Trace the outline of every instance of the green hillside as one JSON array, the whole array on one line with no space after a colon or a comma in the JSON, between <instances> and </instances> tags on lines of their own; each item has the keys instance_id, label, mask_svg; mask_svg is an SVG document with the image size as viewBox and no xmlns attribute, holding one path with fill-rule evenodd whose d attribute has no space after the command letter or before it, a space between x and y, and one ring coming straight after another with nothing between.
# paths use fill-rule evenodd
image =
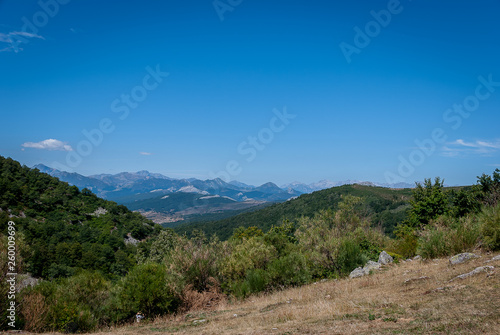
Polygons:
<instances>
[{"instance_id":1,"label":"green hillside","mask_svg":"<svg viewBox=\"0 0 500 335\"><path fill-rule=\"evenodd\" d=\"M101 199L86 189L81 191L75 186L71 186L37 170L26 167L11 159L0 156L0 234L7 236L8 222L12 220L15 224L17 238L24 263L23 269L36 277L48 278L68 277L81 269L96 270L111 278L124 275L135 265L135 243L126 243L144 239L158 233L161 227L146 219L139 214L131 212L124 206L120 206L113 202Z\"/></svg>"},{"instance_id":2,"label":"green hillside","mask_svg":"<svg viewBox=\"0 0 500 335\"><path fill-rule=\"evenodd\" d=\"M194 229L204 231L207 235L216 234L222 239L228 239L233 233L235 228L255 226L265 231L269 230L273 225L279 225L285 219L293 221L302 216L312 217L317 212L321 210L330 210L335 211L343 196L351 195L363 198L359 209L364 216L370 217L372 224L382 226L386 233L391 234L396 224L404 220L406 216L405 210L412 195L412 189L391 189L353 184L355 185L346 185L303 195L295 199L272 205L263 209L212 222L197 222L181 224L175 228L178 233L187 233L189 236Z\"/></svg>"}]
</instances>

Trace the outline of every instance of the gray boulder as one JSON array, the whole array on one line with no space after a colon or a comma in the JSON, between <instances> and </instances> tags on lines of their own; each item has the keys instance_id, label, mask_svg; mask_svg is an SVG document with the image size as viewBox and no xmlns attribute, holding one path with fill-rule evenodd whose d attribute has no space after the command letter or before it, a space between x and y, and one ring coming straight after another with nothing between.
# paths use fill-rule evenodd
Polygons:
<instances>
[{"instance_id":1,"label":"gray boulder","mask_svg":"<svg viewBox=\"0 0 500 335\"><path fill-rule=\"evenodd\" d=\"M365 273L362 267L358 267L350 273L350 278L354 278L361 277L365 275Z\"/></svg>"},{"instance_id":2,"label":"gray boulder","mask_svg":"<svg viewBox=\"0 0 500 335\"><path fill-rule=\"evenodd\" d=\"M366 274L369 274L370 270L375 270L380 269L381 265L380 263L369 260L363 268Z\"/></svg>"},{"instance_id":3,"label":"gray boulder","mask_svg":"<svg viewBox=\"0 0 500 335\"><path fill-rule=\"evenodd\" d=\"M497 261L500 260L500 255L498 255L496 256L491 259L487 261L486 262L486 263L491 262Z\"/></svg>"},{"instance_id":4,"label":"gray boulder","mask_svg":"<svg viewBox=\"0 0 500 335\"><path fill-rule=\"evenodd\" d=\"M471 253L462 253L451 257L449 260L450 264L453 265L460 264L472 259L480 257L478 255Z\"/></svg>"},{"instance_id":5,"label":"gray boulder","mask_svg":"<svg viewBox=\"0 0 500 335\"><path fill-rule=\"evenodd\" d=\"M450 280L451 281L453 281L457 279L464 279L478 274L484 272L489 272L494 270L494 267L492 266L480 266L482 267L478 267L472 271L471 272L460 275Z\"/></svg>"},{"instance_id":6,"label":"gray boulder","mask_svg":"<svg viewBox=\"0 0 500 335\"><path fill-rule=\"evenodd\" d=\"M385 265L393 262L393 257L389 255L386 251L382 251L379 256L378 263Z\"/></svg>"},{"instance_id":7,"label":"gray boulder","mask_svg":"<svg viewBox=\"0 0 500 335\"><path fill-rule=\"evenodd\" d=\"M369 271L380 269L381 265L381 264L377 262L373 262L374 261L368 261L364 267L359 267L354 270L350 273L350 278L355 278L364 276L369 274L371 272Z\"/></svg>"}]
</instances>

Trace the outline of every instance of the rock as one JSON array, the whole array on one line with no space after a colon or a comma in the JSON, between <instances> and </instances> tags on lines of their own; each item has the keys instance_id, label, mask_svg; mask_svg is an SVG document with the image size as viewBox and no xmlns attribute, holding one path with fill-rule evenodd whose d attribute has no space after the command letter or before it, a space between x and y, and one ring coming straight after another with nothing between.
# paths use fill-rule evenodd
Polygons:
<instances>
[{"instance_id":1,"label":"rock","mask_svg":"<svg viewBox=\"0 0 500 335\"><path fill-rule=\"evenodd\" d=\"M30 273L26 273L28 274L19 275L18 281L19 280L17 288L16 287L17 292L19 292L23 289L29 286L33 287L37 285L39 281L39 279L32 277Z\"/></svg>"},{"instance_id":2,"label":"rock","mask_svg":"<svg viewBox=\"0 0 500 335\"><path fill-rule=\"evenodd\" d=\"M450 282L455 280L458 279L464 279L483 272L488 272L494 270L494 267L492 266L481 266L483 267L478 267L472 271L471 272L460 275L450 280Z\"/></svg>"},{"instance_id":3,"label":"rock","mask_svg":"<svg viewBox=\"0 0 500 335\"><path fill-rule=\"evenodd\" d=\"M193 323L193 325L200 324L207 322L207 320L205 319L198 319L200 320L195 320L191 323Z\"/></svg>"},{"instance_id":4,"label":"rock","mask_svg":"<svg viewBox=\"0 0 500 335\"><path fill-rule=\"evenodd\" d=\"M451 257L449 260L450 264L453 265L460 264L465 262L471 259L478 258L479 256L475 254L471 253L462 253Z\"/></svg>"},{"instance_id":5,"label":"rock","mask_svg":"<svg viewBox=\"0 0 500 335\"><path fill-rule=\"evenodd\" d=\"M420 260L423 258L419 255L417 255L412 259L415 260Z\"/></svg>"},{"instance_id":6,"label":"rock","mask_svg":"<svg viewBox=\"0 0 500 335\"><path fill-rule=\"evenodd\" d=\"M495 261L499 261L500 259L500 254L487 261L485 262L487 263Z\"/></svg>"},{"instance_id":7,"label":"rock","mask_svg":"<svg viewBox=\"0 0 500 335\"><path fill-rule=\"evenodd\" d=\"M414 282L426 280L428 280L431 278L427 276L420 276L422 277L415 278L411 278L404 281L404 284L408 284Z\"/></svg>"},{"instance_id":8,"label":"rock","mask_svg":"<svg viewBox=\"0 0 500 335\"><path fill-rule=\"evenodd\" d=\"M104 208L100 207L97 209L96 209L93 213L89 214L97 217L101 217L99 216L104 215L108 213L108 211Z\"/></svg>"},{"instance_id":9,"label":"rock","mask_svg":"<svg viewBox=\"0 0 500 335\"><path fill-rule=\"evenodd\" d=\"M382 251L379 256L378 263L385 265L393 262L393 257L389 255L386 251Z\"/></svg>"},{"instance_id":10,"label":"rock","mask_svg":"<svg viewBox=\"0 0 500 335\"><path fill-rule=\"evenodd\" d=\"M366 274L369 274L370 270L376 270L380 268L381 268L381 264L377 262L371 261L371 260L366 263L366 264L363 268Z\"/></svg>"},{"instance_id":11,"label":"rock","mask_svg":"<svg viewBox=\"0 0 500 335\"><path fill-rule=\"evenodd\" d=\"M363 268L359 267L354 270L350 273L350 278L355 278L364 276L369 274L371 270L376 270L380 268L381 264L377 262L374 262L370 260L366 264Z\"/></svg>"},{"instance_id":12,"label":"rock","mask_svg":"<svg viewBox=\"0 0 500 335\"><path fill-rule=\"evenodd\" d=\"M358 267L351 272L349 277L351 278L355 278L364 276L365 274L365 273L362 267Z\"/></svg>"},{"instance_id":13,"label":"rock","mask_svg":"<svg viewBox=\"0 0 500 335\"><path fill-rule=\"evenodd\" d=\"M131 233L128 233L127 236L127 238L124 238L124 243L127 244L131 244L135 246L140 242L140 241L136 239L131 236Z\"/></svg>"}]
</instances>

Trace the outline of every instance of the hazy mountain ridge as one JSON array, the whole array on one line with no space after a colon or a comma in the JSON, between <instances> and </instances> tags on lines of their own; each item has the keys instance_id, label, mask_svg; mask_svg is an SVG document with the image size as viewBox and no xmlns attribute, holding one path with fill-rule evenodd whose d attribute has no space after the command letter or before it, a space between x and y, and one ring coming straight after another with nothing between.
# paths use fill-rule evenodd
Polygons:
<instances>
[{"instance_id":1,"label":"hazy mountain ridge","mask_svg":"<svg viewBox=\"0 0 500 335\"><path fill-rule=\"evenodd\" d=\"M350 180L338 181L334 182L329 180L322 180L315 183L307 184L296 181L291 183L282 185L281 188L284 189L292 188L293 189L303 193L310 193L330 188L335 187L346 185L356 184L370 186L374 186L390 188L412 188L416 185L413 184L402 182L394 184L372 182L368 181L354 180Z\"/></svg>"},{"instance_id":2,"label":"hazy mountain ridge","mask_svg":"<svg viewBox=\"0 0 500 335\"><path fill-rule=\"evenodd\" d=\"M281 202L297 198L301 195L348 184L356 184L371 186L384 186L375 183L350 180L334 182L325 180L310 184L295 182L280 187L274 183L268 182L259 186L254 186L236 181L226 182L219 178L203 180L194 178L184 179L175 179L164 175L143 170L136 172L123 172L115 174L99 174L88 176L57 170L40 164L33 167L41 171L81 189L86 188L90 190L98 196L125 205L134 210L142 212L147 217L160 224L183 221L195 217L201 217L206 214L212 214L235 213L268 203ZM389 187L397 188L412 187L408 183ZM172 194L193 194L190 196L165 197ZM202 199L203 205L199 205L202 196L218 196ZM231 201L220 201L223 199Z\"/></svg>"}]
</instances>

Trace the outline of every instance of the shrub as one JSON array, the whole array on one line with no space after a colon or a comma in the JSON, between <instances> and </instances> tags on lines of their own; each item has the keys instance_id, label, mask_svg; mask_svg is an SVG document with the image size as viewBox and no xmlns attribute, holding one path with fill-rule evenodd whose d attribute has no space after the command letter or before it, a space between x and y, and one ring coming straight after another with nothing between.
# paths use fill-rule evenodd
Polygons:
<instances>
[{"instance_id":1,"label":"shrub","mask_svg":"<svg viewBox=\"0 0 500 335\"><path fill-rule=\"evenodd\" d=\"M347 237L341 240L337 256L337 273L341 276L348 275L351 271L360 266L364 265L368 260L366 256L362 253L359 245L355 243L353 239Z\"/></svg>"},{"instance_id":2,"label":"shrub","mask_svg":"<svg viewBox=\"0 0 500 335\"><path fill-rule=\"evenodd\" d=\"M205 291L201 292L194 289L192 285L187 285L184 290L182 294L182 310L186 311L191 310L212 309L222 302L226 300L226 297L221 291L219 282L214 278L210 278L209 281L210 282L209 286Z\"/></svg>"},{"instance_id":3,"label":"shrub","mask_svg":"<svg viewBox=\"0 0 500 335\"><path fill-rule=\"evenodd\" d=\"M167 284L165 266L159 264L149 263L147 264L139 265L130 271L128 275L119 282L114 292L114 306L117 310L116 321L126 319L131 317L141 310L147 317L153 317L175 311L179 305L180 299Z\"/></svg>"},{"instance_id":4,"label":"shrub","mask_svg":"<svg viewBox=\"0 0 500 335\"><path fill-rule=\"evenodd\" d=\"M272 279L272 287L282 286L283 287L300 285L308 282L311 278L311 274L304 255L298 252L292 252L287 255L275 260L270 264L269 269Z\"/></svg>"},{"instance_id":5,"label":"shrub","mask_svg":"<svg viewBox=\"0 0 500 335\"><path fill-rule=\"evenodd\" d=\"M109 302L110 283L103 278L99 273L88 271L82 271L78 275L50 282L45 281L33 288L28 288L23 291L23 304L21 312L26 322L26 327L35 330L52 330L68 332L84 332L93 330L100 324L105 324L108 320L103 316L107 315L105 309Z\"/></svg>"},{"instance_id":6,"label":"shrub","mask_svg":"<svg viewBox=\"0 0 500 335\"><path fill-rule=\"evenodd\" d=\"M446 256L458 253L472 249L478 245L480 234L479 225L475 217L454 218L447 216L441 216L430 223L428 227L422 231L418 243L418 253L425 258L434 258L442 256Z\"/></svg>"},{"instance_id":7,"label":"shrub","mask_svg":"<svg viewBox=\"0 0 500 335\"><path fill-rule=\"evenodd\" d=\"M406 225L401 224L396 227L394 232L397 238L389 244L388 250L397 254L405 258L413 257L416 253L418 244L418 238L416 234L415 228L410 227Z\"/></svg>"},{"instance_id":8,"label":"shrub","mask_svg":"<svg viewBox=\"0 0 500 335\"><path fill-rule=\"evenodd\" d=\"M45 297L37 291L31 290L31 292L23 295L22 302L22 308L21 312L25 322L24 330L32 332L41 332L45 329L46 325L46 321L48 314L49 310L49 306L45 302Z\"/></svg>"},{"instance_id":9,"label":"shrub","mask_svg":"<svg viewBox=\"0 0 500 335\"><path fill-rule=\"evenodd\" d=\"M232 245L231 253L222 260L221 271L225 279L229 281L238 281L245 278L248 270L255 269L265 269L269 262L276 258L277 252L275 248L265 243L262 238L256 237L242 240L240 244Z\"/></svg>"},{"instance_id":10,"label":"shrub","mask_svg":"<svg viewBox=\"0 0 500 335\"><path fill-rule=\"evenodd\" d=\"M179 238L176 245L164 258L164 263L167 267L167 277L169 281L169 286L178 293L182 293L187 286L199 292L209 291L213 284L213 279L218 277L218 260L222 251L220 242L214 240L209 242L203 237L194 239Z\"/></svg>"},{"instance_id":11,"label":"shrub","mask_svg":"<svg viewBox=\"0 0 500 335\"><path fill-rule=\"evenodd\" d=\"M246 277L246 280L251 293L255 293L263 291L267 288L269 284L271 279L268 272L262 269L254 269L249 271Z\"/></svg>"},{"instance_id":12,"label":"shrub","mask_svg":"<svg viewBox=\"0 0 500 335\"><path fill-rule=\"evenodd\" d=\"M485 247L491 250L500 250L500 204L498 204L494 207L489 207L485 208L479 216L479 218L481 225L480 231L483 238L483 243Z\"/></svg>"},{"instance_id":13,"label":"shrub","mask_svg":"<svg viewBox=\"0 0 500 335\"><path fill-rule=\"evenodd\" d=\"M355 244L359 245L361 252L365 255L372 260L377 261L379 256L380 252L385 249L390 239L380 231L369 227L366 223L363 227L359 227L354 231L353 236Z\"/></svg>"}]
</instances>

